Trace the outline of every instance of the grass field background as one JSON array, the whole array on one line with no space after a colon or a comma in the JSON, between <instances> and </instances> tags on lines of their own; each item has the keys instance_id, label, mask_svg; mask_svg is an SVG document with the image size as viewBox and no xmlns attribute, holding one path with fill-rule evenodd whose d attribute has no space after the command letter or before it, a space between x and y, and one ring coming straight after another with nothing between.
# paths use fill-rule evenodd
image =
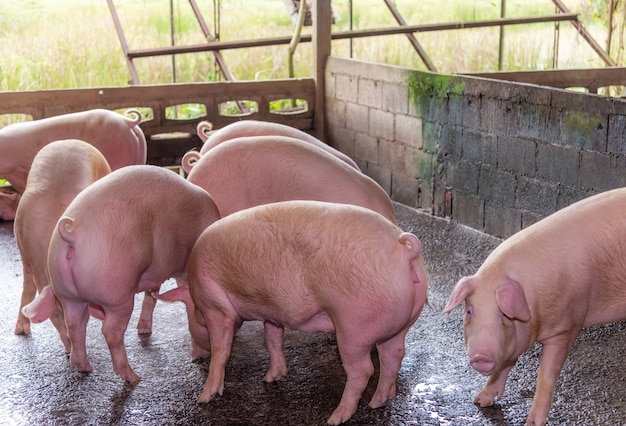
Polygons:
<instances>
[{"instance_id":1,"label":"grass field background","mask_svg":"<svg viewBox=\"0 0 626 426\"><path fill-rule=\"evenodd\" d=\"M130 77L108 8L104 0L1 0L0 5L0 91L14 91L127 85ZM440 72L472 72L497 70L499 28L488 28L421 33L415 34ZM291 35L294 27L283 0L222 0L220 39L226 41ZM115 0L130 49L170 46L170 0ZM502 62L504 70L552 69L553 65L554 24L506 26ZM485 0L397 0L396 5L409 24L414 24L498 18L500 14L500 2ZM229 69L237 80L287 78L287 45L222 52ZM352 48L354 58L421 69L426 69L404 35L355 39ZM568 22L560 23L558 68L602 67L603 63ZM218 79L212 53L176 55L176 75L179 82L213 81ZM395 21L382 0L354 0L353 27L359 29L395 26ZM174 0L175 44L180 45L204 42L203 36L187 0ZM135 60L142 84L172 83L172 57L165 56ZM507 0L507 17L556 13L550 0ZM608 31L594 16L589 0L567 0L566 4L573 11L581 13L581 20L603 46ZM311 72L311 46L307 43L299 45L295 57L295 77L309 76ZM348 30L348 0L332 0L341 18L333 27L334 31ZM213 0L197 0L210 29L214 32ZM342 56L349 56L349 41L333 41L332 54ZM305 28L303 33L310 33L311 28Z\"/></svg>"}]
</instances>

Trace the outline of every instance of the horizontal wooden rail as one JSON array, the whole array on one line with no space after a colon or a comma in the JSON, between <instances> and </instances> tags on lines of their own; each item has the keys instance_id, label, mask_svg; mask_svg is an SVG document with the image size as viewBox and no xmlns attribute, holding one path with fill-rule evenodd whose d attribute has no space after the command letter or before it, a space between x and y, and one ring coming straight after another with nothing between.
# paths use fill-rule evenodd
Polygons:
<instances>
[{"instance_id":1,"label":"horizontal wooden rail","mask_svg":"<svg viewBox=\"0 0 626 426\"><path fill-rule=\"evenodd\" d=\"M597 93L598 88L610 86L626 86L626 67L608 67L610 68L586 69L554 70L534 71L501 72L485 73L467 73L466 75L496 79L517 82L521 82L558 88L585 88L591 93Z\"/></svg>"},{"instance_id":2,"label":"horizontal wooden rail","mask_svg":"<svg viewBox=\"0 0 626 426\"><path fill-rule=\"evenodd\" d=\"M142 123L141 127L147 135L174 132L193 132L197 123L202 120L211 121L215 128L246 118L284 123L303 130L311 130L315 107L315 83L312 78L276 80L177 84L58 90L50 90L26 92L0 92L0 115L9 114L28 114L34 119L38 119L73 112L97 108L116 110L128 108L148 108L152 110L153 118ZM166 108L185 104L200 104L205 106L206 115L191 119L178 120L166 117ZM245 116L220 114L219 105L226 102L244 100L255 101L259 110ZM306 101L307 109L294 111L270 111L270 103L281 99L301 99Z\"/></svg>"},{"instance_id":3,"label":"horizontal wooden rail","mask_svg":"<svg viewBox=\"0 0 626 426\"><path fill-rule=\"evenodd\" d=\"M395 27L335 32L330 35L333 40L412 33L476 28L494 26L540 23L562 21L577 21L579 15L575 13L560 13L558 14L530 17L505 18L471 21L457 21L448 23L411 25ZM291 36L282 37L264 38L249 40L209 42L200 44L130 50L127 55L130 59L155 56L201 52L245 48L250 48L285 44L289 44ZM311 42L311 35L306 34L301 36L300 42Z\"/></svg>"}]
</instances>

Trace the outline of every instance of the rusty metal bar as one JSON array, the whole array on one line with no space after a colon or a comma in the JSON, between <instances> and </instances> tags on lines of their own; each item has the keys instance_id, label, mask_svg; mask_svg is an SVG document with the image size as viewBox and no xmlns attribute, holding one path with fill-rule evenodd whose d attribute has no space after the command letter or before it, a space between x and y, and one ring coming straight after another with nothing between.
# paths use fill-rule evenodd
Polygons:
<instances>
[{"instance_id":1,"label":"rusty metal bar","mask_svg":"<svg viewBox=\"0 0 626 426\"><path fill-rule=\"evenodd\" d=\"M577 20L578 13L559 13L559 14L530 17L507 18L471 21L459 21L440 24L426 24L374 29L337 32L331 34L332 40L377 36L448 30L455 30L494 26L565 21ZM265 38L249 40L210 42L205 44L188 45L175 48L153 48L129 51L127 56L134 58L208 51L258 47L286 44L290 44L291 36L281 37ZM301 37L301 42L311 42L311 36L304 33Z\"/></svg>"},{"instance_id":2,"label":"rusty metal bar","mask_svg":"<svg viewBox=\"0 0 626 426\"><path fill-rule=\"evenodd\" d=\"M591 35L582 25L578 20L571 20L572 24L586 41L588 42L591 47L600 57L604 61L607 66L615 66L617 65L610 57L606 52L595 40ZM559 10L560 10L565 14L570 12L568 8L559 0L552 0Z\"/></svg>"},{"instance_id":3,"label":"rusty metal bar","mask_svg":"<svg viewBox=\"0 0 626 426\"><path fill-rule=\"evenodd\" d=\"M434 64L429 57L425 50L418 41L415 36L411 33L407 33L406 35L409 41L424 63L429 71L438 72ZM383 0L400 26L407 26L406 22L396 7L392 0Z\"/></svg>"},{"instance_id":4,"label":"rusty metal bar","mask_svg":"<svg viewBox=\"0 0 626 426\"><path fill-rule=\"evenodd\" d=\"M200 26L204 36L207 41L214 39L213 35L211 33L195 0L189 0L189 2L196 18L196 19ZM235 81L227 66L225 61L222 56L220 50L214 50L213 53L215 59L222 73L227 81ZM240 99L236 101L241 113L247 113L248 109L245 105Z\"/></svg>"},{"instance_id":5,"label":"rusty metal bar","mask_svg":"<svg viewBox=\"0 0 626 426\"><path fill-rule=\"evenodd\" d=\"M189 0L190 4L203 33L206 40L209 41L215 38L212 35L195 0ZM227 81L233 81L234 79L227 66L224 59L219 50L214 50L213 54L220 69L222 73Z\"/></svg>"},{"instance_id":6,"label":"rusty metal bar","mask_svg":"<svg viewBox=\"0 0 626 426\"><path fill-rule=\"evenodd\" d=\"M131 76L131 84L140 84L140 80L138 74L131 57L129 55L129 50L128 45L121 26L121 23L117 14L117 12L112 0L106 0L117 32L118 37L120 41Z\"/></svg>"}]
</instances>

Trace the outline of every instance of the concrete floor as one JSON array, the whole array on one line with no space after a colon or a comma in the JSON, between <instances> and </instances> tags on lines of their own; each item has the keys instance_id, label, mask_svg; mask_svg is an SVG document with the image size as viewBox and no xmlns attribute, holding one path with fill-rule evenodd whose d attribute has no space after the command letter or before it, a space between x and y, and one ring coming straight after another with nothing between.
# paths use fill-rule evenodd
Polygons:
<instances>
[{"instance_id":1,"label":"concrete floor","mask_svg":"<svg viewBox=\"0 0 626 426\"><path fill-rule=\"evenodd\" d=\"M142 379L136 386L126 385L113 373L110 356L96 319L91 319L88 332L87 351L94 370L88 375L72 372L55 330L49 322L34 325L31 337L13 335L22 284L21 263L10 222L0 223L0 281L3 294L0 303L0 423L11 425L270 425L323 425L338 403L346 380L333 335L287 332L286 353L290 374L279 382L268 384L261 381L269 363L259 323L246 323L237 336L227 370L224 396L208 404L195 404L208 372L208 360L192 362L189 353L190 342L183 305L159 303L155 312L154 331L150 337L138 337L135 328L142 295L137 297L135 313L126 335L126 345L130 362ZM471 402L487 380L469 367L463 344L461 309L446 317L441 311L453 286L461 276L473 273L499 241L465 227L397 205L400 227L417 235L422 241L429 280L429 299L433 308L426 307L407 337L406 354L398 379L398 395L383 408L371 409L366 405L374 392L378 373L377 369L349 425L514 425L523 423L532 401L540 349L538 345L522 356L511 373L503 400L492 408L480 409ZM626 425L626 322L584 330L579 338L561 374L548 424Z\"/></svg>"}]
</instances>

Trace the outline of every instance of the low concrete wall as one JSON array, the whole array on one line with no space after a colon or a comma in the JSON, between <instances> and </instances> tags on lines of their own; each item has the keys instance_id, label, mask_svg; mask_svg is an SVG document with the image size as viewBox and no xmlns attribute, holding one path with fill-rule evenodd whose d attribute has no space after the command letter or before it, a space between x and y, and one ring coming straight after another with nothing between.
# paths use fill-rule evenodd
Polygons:
<instances>
[{"instance_id":1,"label":"low concrete wall","mask_svg":"<svg viewBox=\"0 0 626 426\"><path fill-rule=\"evenodd\" d=\"M448 216L457 221L495 236L505 238L555 211L589 195L626 185L626 102L618 99L537 86L472 77L444 75L335 57L330 57L326 69L326 106L327 132L330 143L356 160L365 172L379 182L395 201L429 211L438 216Z\"/></svg>"}]
</instances>

